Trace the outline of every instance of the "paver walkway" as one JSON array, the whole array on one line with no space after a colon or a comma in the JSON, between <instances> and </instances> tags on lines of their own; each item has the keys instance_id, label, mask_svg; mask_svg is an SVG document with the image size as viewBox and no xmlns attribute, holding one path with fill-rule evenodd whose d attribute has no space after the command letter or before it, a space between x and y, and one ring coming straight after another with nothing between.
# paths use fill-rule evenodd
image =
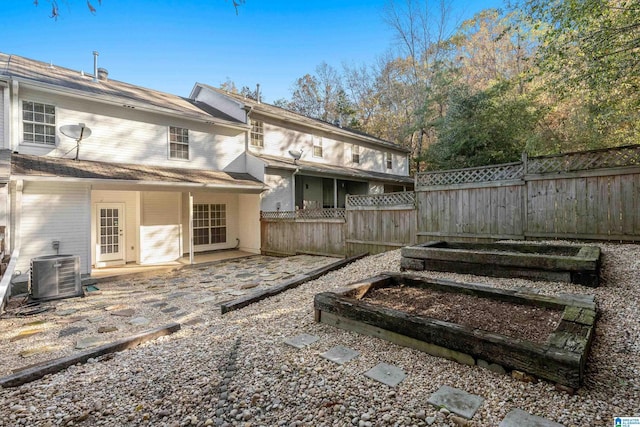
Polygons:
<instances>
[{"instance_id":1,"label":"paver walkway","mask_svg":"<svg viewBox=\"0 0 640 427\"><path fill-rule=\"evenodd\" d=\"M0 320L0 352L4 362L0 369L0 376L9 374L20 368L68 355L73 352L110 342L176 321L187 327L196 327L214 313L219 316L219 304L277 285L282 282L336 262L337 258L303 255L285 258L261 256L230 260L204 266L196 266L171 273L162 273L154 276L138 277L119 276L108 282L101 282L95 285L96 290L88 293L86 298L72 298L43 302L38 307L16 306L21 300L13 299L6 313ZM33 315L24 315L30 311L44 311Z\"/></svg>"}]
</instances>

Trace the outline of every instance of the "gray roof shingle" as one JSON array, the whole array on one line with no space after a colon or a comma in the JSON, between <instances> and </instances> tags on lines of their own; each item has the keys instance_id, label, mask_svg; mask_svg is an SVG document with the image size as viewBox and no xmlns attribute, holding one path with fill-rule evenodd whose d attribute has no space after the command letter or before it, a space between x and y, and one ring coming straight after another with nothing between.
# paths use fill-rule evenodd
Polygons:
<instances>
[{"instance_id":1,"label":"gray roof shingle","mask_svg":"<svg viewBox=\"0 0 640 427\"><path fill-rule=\"evenodd\" d=\"M11 174L15 176L73 178L156 183L189 184L204 184L217 187L244 188L259 190L264 188L263 183L248 174L218 171L188 169L184 168L172 168L133 164L126 164L86 161L20 154L13 153L11 157Z\"/></svg>"},{"instance_id":2,"label":"gray roof shingle","mask_svg":"<svg viewBox=\"0 0 640 427\"><path fill-rule=\"evenodd\" d=\"M221 112L210 108L204 109L201 104L186 98L142 87L111 79L94 82L93 75L83 74L79 71L45 63L15 55L0 53L0 77L4 76L25 81L37 82L104 98L114 98L126 105L134 104L152 108L169 113L199 120L210 121L222 120L237 125L243 123Z\"/></svg>"},{"instance_id":3,"label":"gray roof shingle","mask_svg":"<svg viewBox=\"0 0 640 427\"><path fill-rule=\"evenodd\" d=\"M411 185L415 182L411 176L396 175L339 166L327 164L321 164L299 160L295 161L292 159L267 155L254 155L258 158L264 161L269 168L293 170L298 169L303 172L316 173L340 177L346 177L380 181L406 185Z\"/></svg>"}]
</instances>

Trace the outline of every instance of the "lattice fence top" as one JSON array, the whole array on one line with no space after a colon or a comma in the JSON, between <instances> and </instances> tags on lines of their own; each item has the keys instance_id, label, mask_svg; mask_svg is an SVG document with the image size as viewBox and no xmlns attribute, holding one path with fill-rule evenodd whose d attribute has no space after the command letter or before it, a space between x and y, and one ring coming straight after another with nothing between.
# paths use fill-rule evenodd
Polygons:
<instances>
[{"instance_id":1,"label":"lattice fence top","mask_svg":"<svg viewBox=\"0 0 640 427\"><path fill-rule=\"evenodd\" d=\"M345 219L345 209L301 209L294 211L261 211L260 215L262 219L294 220L297 219Z\"/></svg>"},{"instance_id":2,"label":"lattice fence top","mask_svg":"<svg viewBox=\"0 0 640 427\"><path fill-rule=\"evenodd\" d=\"M608 149L574 153L554 156L535 157L528 160L527 169L527 173L534 174L552 173L585 170L617 167L636 166L640 165L640 146L635 145Z\"/></svg>"},{"instance_id":3,"label":"lattice fence top","mask_svg":"<svg viewBox=\"0 0 640 427\"><path fill-rule=\"evenodd\" d=\"M415 205L415 192L398 192L396 193L389 193L365 195L348 195L346 202L348 207L367 207L371 206L380 207L388 207L404 205Z\"/></svg>"},{"instance_id":4,"label":"lattice fence top","mask_svg":"<svg viewBox=\"0 0 640 427\"><path fill-rule=\"evenodd\" d=\"M446 185L498 181L518 179L522 179L524 174L524 167L522 163L518 162L484 167L470 168L457 170L430 172L420 173L416 175L416 186L421 187L442 185Z\"/></svg>"}]
</instances>

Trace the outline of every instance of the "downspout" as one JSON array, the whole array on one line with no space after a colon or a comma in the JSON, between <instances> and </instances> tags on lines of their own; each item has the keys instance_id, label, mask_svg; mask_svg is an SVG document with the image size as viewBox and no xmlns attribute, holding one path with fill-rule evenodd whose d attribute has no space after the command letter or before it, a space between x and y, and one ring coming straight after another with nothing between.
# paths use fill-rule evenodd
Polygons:
<instances>
[{"instance_id":1,"label":"downspout","mask_svg":"<svg viewBox=\"0 0 640 427\"><path fill-rule=\"evenodd\" d=\"M189 200L189 261L191 265L195 264L194 255L193 232L193 195L191 191L188 196Z\"/></svg>"},{"instance_id":2,"label":"downspout","mask_svg":"<svg viewBox=\"0 0 640 427\"><path fill-rule=\"evenodd\" d=\"M295 176L300 172L300 168L296 168L296 169L292 174L292 188L293 192L292 197L292 210L296 212L297 208L295 203L296 195L296 191Z\"/></svg>"}]
</instances>

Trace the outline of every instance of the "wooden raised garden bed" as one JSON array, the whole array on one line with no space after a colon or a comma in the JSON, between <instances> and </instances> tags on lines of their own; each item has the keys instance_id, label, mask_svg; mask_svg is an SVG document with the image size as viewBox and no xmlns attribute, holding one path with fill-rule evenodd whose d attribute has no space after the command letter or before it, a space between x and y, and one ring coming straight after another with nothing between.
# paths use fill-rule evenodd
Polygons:
<instances>
[{"instance_id":1,"label":"wooden raised garden bed","mask_svg":"<svg viewBox=\"0 0 640 427\"><path fill-rule=\"evenodd\" d=\"M315 295L314 304L316 321L377 337L466 364L477 364L497 370L519 370L575 389L582 384L588 352L593 338L596 315L596 307L593 296L578 295L574 296L554 297L512 290L497 289L486 285L471 284L435 279L426 279L410 274L386 273L333 292L326 292Z\"/></svg>"},{"instance_id":2,"label":"wooden raised garden bed","mask_svg":"<svg viewBox=\"0 0 640 427\"><path fill-rule=\"evenodd\" d=\"M592 246L573 246L508 243L458 243L442 241L436 241L419 245L402 248L401 269L406 270L426 270L443 271L499 277L519 277L568 282L594 287L599 286L600 260L600 248Z\"/></svg>"}]
</instances>

